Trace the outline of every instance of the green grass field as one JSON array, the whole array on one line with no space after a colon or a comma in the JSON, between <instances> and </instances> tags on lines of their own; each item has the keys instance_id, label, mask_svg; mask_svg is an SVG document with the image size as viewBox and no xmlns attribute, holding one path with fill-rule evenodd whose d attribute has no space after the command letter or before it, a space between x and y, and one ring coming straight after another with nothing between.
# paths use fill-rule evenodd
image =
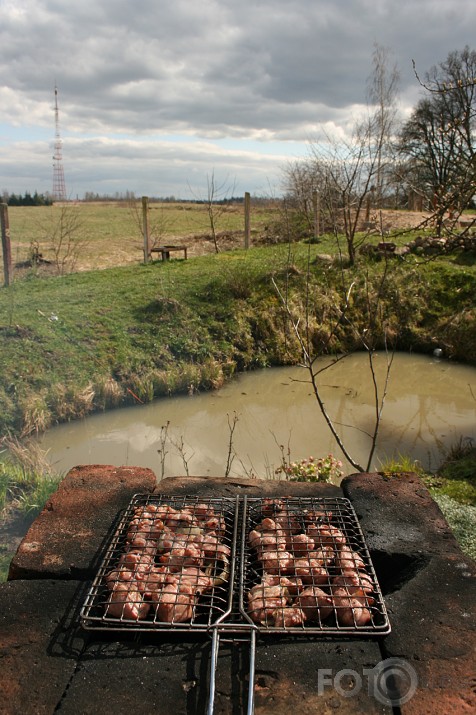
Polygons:
<instances>
[{"instance_id":1,"label":"green grass field","mask_svg":"<svg viewBox=\"0 0 476 715\"><path fill-rule=\"evenodd\" d=\"M77 270L88 270L140 262L143 258L142 211L141 202L129 203L125 201L105 203L82 203L44 207L8 207L11 239L12 259L14 263L23 262L30 257L34 245L46 260L54 260L53 242L52 237L60 222L62 214L74 215L74 220L77 224L74 239L81 244ZM205 205L189 203L150 203L149 220L151 240L157 242L204 236L210 232L210 222ZM244 231L244 207L238 204L224 207L217 219L216 228L218 232ZM266 224L275 219L279 210L270 206L265 207L252 205L251 215L252 231L260 232Z\"/></svg>"}]
</instances>

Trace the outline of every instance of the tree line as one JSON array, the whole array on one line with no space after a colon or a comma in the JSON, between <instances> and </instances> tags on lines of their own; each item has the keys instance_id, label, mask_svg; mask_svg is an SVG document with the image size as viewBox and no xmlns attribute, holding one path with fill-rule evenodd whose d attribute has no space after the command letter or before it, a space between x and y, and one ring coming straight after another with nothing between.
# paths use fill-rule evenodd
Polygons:
<instances>
[{"instance_id":1,"label":"tree line","mask_svg":"<svg viewBox=\"0 0 476 715\"><path fill-rule=\"evenodd\" d=\"M2 191L2 202L10 206L47 206L52 205L53 201L52 197L47 194L40 194L36 191L32 194L26 191L24 195L14 193L10 194L6 191Z\"/></svg>"},{"instance_id":2,"label":"tree line","mask_svg":"<svg viewBox=\"0 0 476 715\"><path fill-rule=\"evenodd\" d=\"M454 227L461 213L475 206L476 184L475 130L476 120L476 52L467 46L463 50L450 52L447 59L432 68L421 77L415 65L415 82L419 83L423 95L406 121L400 121L398 110L399 69L391 63L386 49L376 45L373 52L372 73L368 81L367 116L356 124L348 141L330 136L310 144L308 156L284 167L284 188L286 199L304 224L312 225L315 220L315 207L318 200L323 231L345 236L347 254L352 264L360 243L366 241L361 232L362 225L383 231L378 212L383 208L401 208L431 212L431 222L438 236L449 226Z\"/></svg>"}]
</instances>

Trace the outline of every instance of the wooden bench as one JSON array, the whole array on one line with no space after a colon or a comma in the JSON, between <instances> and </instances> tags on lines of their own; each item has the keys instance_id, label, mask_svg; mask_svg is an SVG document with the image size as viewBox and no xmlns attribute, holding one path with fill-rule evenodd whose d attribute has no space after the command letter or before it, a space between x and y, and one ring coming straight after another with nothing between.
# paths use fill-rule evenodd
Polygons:
<instances>
[{"instance_id":1,"label":"wooden bench","mask_svg":"<svg viewBox=\"0 0 476 715\"><path fill-rule=\"evenodd\" d=\"M170 253L180 251L184 253L184 260L188 259L187 258L187 247L185 246L163 245L165 246L158 246L151 249L151 253L160 253L162 261L169 260L170 258Z\"/></svg>"},{"instance_id":2,"label":"wooden bench","mask_svg":"<svg viewBox=\"0 0 476 715\"><path fill-rule=\"evenodd\" d=\"M458 221L459 227L464 229L470 227L475 223L475 219L473 218L459 218Z\"/></svg>"}]
</instances>

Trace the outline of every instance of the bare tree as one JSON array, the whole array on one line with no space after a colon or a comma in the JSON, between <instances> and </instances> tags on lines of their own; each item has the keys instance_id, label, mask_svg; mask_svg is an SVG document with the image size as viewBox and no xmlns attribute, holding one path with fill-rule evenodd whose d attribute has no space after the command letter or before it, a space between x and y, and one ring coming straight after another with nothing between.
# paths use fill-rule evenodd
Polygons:
<instances>
[{"instance_id":1,"label":"bare tree","mask_svg":"<svg viewBox=\"0 0 476 715\"><path fill-rule=\"evenodd\" d=\"M385 195L386 184L391 181L395 150L395 134L397 126L397 102L399 79L399 71L397 65L390 66L390 54L388 49L375 43L373 57L373 71L368 82L368 98L370 103L374 108L372 120L372 129L376 151L376 169L374 202L377 209L382 208Z\"/></svg>"},{"instance_id":2,"label":"bare tree","mask_svg":"<svg viewBox=\"0 0 476 715\"><path fill-rule=\"evenodd\" d=\"M384 269L376 285L366 274L360 288L354 280L343 292L340 301L327 301L327 309L326 322L331 326L328 331L317 335L311 324L310 276L308 271L304 313L296 309L296 303L292 300L287 282L283 290L273 278L273 283L293 332L300 346L302 359L301 365L307 371L309 383L322 415L338 446L351 465L360 472L369 471L377 445L383 410L386 399L396 343L390 349L387 338L386 319L383 300L387 278L388 262L384 261ZM373 387L374 420L371 430L364 432L369 441L369 448L365 466L356 460L349 451L341 435L341 428L345 426L337 423L327 410L320 380L322 375L347 357L350 353L334 353L333 344L337 334L344 329L353 335L355 345L367 352L369 369ZM351 306L355 295L359 290L364 304L366 317L365 324L360 324L352 316ZM375 362L377 348L383 346L386 363L383 378L378 379ZM329 354L333 355L330 363L328 358Z\"/></svg>"},{"instance_id":3,"label":"bare tree","mask_svg":"<svg viewBox=\"0 0 476 715\"><path fill-rule=\"evenodd\" d=\"M40 224L43 235L42 242L53 254L55 267L59 275L74 271L78 260L89 243L85 230L84 221L80 212L80 207L68 204L50 207L47 221Z\"/></svg>"},{"instance_id":4,"label":"bare tree","mask_svg":"<svg viewBox=\"0 0 476 715\"><path fill-rule=\"evenodd\" d=\"M434 67L421 80L415 68L416 78L427 94L419 101L410 118L405 124L401 133L400 146L402 155L408 157L409 171L431 197L432 210L438 236L442 233L447 218L456 220L461 213L471 205L474 197L476 180L476 146L475 139L476 117L476 51L472 51L466 46L462 52L451 52L445 61Z\"/></svg>"},{"instance_id":5,"label":"bare tree","mask_svg":"<svg viewBox=\"0 0 476 715\"><path fill-rule=\"evenodd\" d=\"M219 250L218 225L222 216L226 212L229 199L231 199L234 193L236 182L231 183L228 179L218 182L215 177L214 169L210 175L207 174L207 190L206 197L195 196L196 200L200 201L205 204L209 222L211 237L217 254Z\"/></svg>"},{"instance_id":6,"label":"bare tree","mask_svg":"<svg viewBox=\"0 0 476 715\"><path fill-rule=\"evenodd\" d=\"M373 126L370 119L355 127L353 137L347 142L330 138L326 147L318 143L313 144L310 149L317 167L324 167L323 182L319 191L321 207L339 246L343 236L345 243L345 251L351 266L356 262L358 250L367 240L367 234L362 232L362 222L366 215L367 199L373 194L378 165L379 147L374 145L372 139Z\"/></svg>"},{"instance_id":7,"label":"bare tree","mask_svg":"<svg viewBox=\"0 0 476 715\"><path fill-rule=\"evenodd\" d=\"M340 137L327 135L324 141L313 141L309 147L309 157L299 164L288 165L285 170L285 183L289 195L294 198L299 211L305 211L310 227L313 223L312 208L312 192L318 192L322 223L326 231L334 234L339 247L343 236L345 241L343 248L352 266L356 261L358 249L367 241L369 225L365 226L371 203L381 206L385 192L386 183L394 176L390 170L393 164L394 131L396 120L396 100L398 81L398 71L396 67L388 68L388 51L376 45L373 57L374 70L369 83L369 100L367 116L355 124L350 139L344 140Z\"/></svg>"}]
</instances>

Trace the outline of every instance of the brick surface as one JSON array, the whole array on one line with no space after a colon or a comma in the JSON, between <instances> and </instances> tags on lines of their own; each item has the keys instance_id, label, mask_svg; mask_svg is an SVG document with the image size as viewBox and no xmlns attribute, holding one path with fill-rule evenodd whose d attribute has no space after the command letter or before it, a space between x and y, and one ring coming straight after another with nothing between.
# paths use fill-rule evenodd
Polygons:
<instances>
[{"instance_id":1,"label":"brick surface","mask_svg":"<svg viewBox=\"0 0 476 715\"><path fill-rule=\"evenodd\" d=\"M28 531L11 563L8 579L43 578L74 578L91 576L95 568L97 555L118 512L126 507L135 492L152 492L156 485L156 477L151 470L142 468L89 465L76 467L68 473Z\"/></svg>"},{"instance_id":2,"label":"brick surface","mask_svg":"<svg viewBox=\"0 0 476 715\"><path fill-rule=\"evenodd\" d=\"M227 497L239 495L247 495L251 497L278 497L291 496L342 497L342 490L338 487L325 483L309 483L268 480L225 478L184 477L180 476L167 478L160 481L154 491L159 494L173 494L200 495L204 497L222 496Z\"/></svg>"},{"instance_id":3,"label":"brick surface","mask_svg":"<svg viewBox=\"0 0 476 715\"><path fill-rule=\"evenodd\" d=\"M365 534L370 550L392 553L430 554L437 553L460 553L460 548L438 506L432 499L428 490L416 474L409 473L389 476L378 473L355 474L345 478L342 482L343 493L351 500Z\"/></svg>"}]
</instances>

